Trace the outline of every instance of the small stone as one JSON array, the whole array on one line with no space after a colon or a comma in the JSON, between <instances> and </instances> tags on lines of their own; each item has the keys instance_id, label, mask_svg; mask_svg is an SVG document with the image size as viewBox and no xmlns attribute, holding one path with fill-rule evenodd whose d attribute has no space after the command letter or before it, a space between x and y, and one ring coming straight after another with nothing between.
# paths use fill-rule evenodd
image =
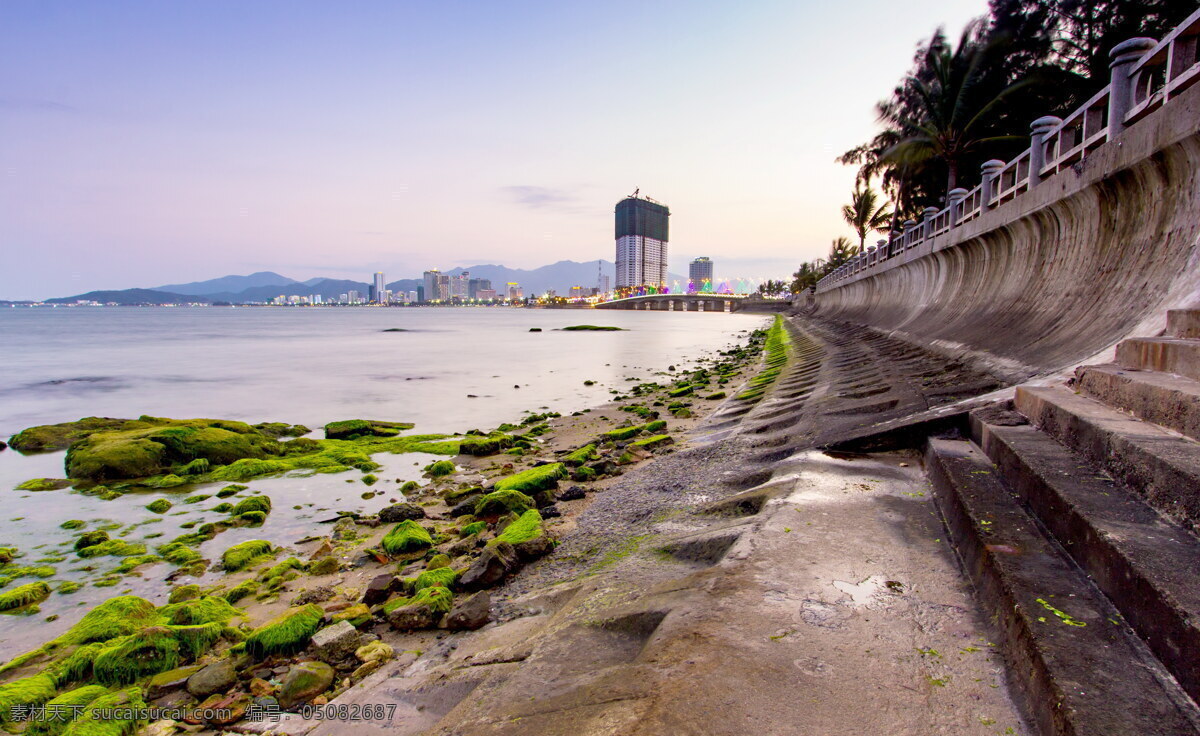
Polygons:
<instances>
[{"instance_id":1,"label":"small stone","mask_svg":"<svg viewBox=\"0 0 1200 736\"><path fill-rule=\"evenodd\" d=\"M357 681L362 679L379 669L385 663L381 660L372 660L362 664L351 673L351 679Z\"/></svg>"},{"instance_id":2,"label":"small stone","mask_svg":"<svg viewBox=\"0 0 1200 736\"><path fill-rule=\"evenodd\" d=\"M201 712L211 717L206 720L208 724L220 726L229 725L241 719L252 700L249 694L242 692L214 694L202 702L198 707Z\"/></svg>"},{"instance_id":3,"label":"small stone","mask_svg":"<svg viewBox=\"0 0 1200 736\"><path fill-rule=\"evenodd\" d=\"M312 603L321 603L329 600L334 597L335 593L333 586L327 585L320 585L303 591L293 599L292 605L304 605Z\"/></svg>"},{"instance_id":4,"label":"small stone","mask_svg":"<svg viewBox=\"0 0 1200 736\"><path fill-rule=\"evenodd\" d=\"M389 574L383 574L375 577L368 584L363 594L362 602L369 606L374 606L382 603L386 601L389 595L397 586L396 576Z\"/></svg>"},{"instance_id":5,"label":"small stone","mask_svg":"<svg viewBox=\"0 0 1200 736\"><path fill-rule=\"evenodd\" d=\"M312 563L309 569L310 575L317 576L322 576L336 574L339 570L339 564L337 558L332 556L326 556Z\"/></svg>"},{"instance_id":6,"label":"small stone","mask_svg":"<svg viewBox=\"0 0 1200 736\"><path fill-rule=\"evenodd\" d=\"M382 661L386 661L391 659L394 655L394 649L389 645L381 641L376 640L364 645L355 650L355 655L361 662Z\"/></svg>"},{"instance_id":7,"label":"small stone","mask_svg":"<svg viewBox=\"0 0 1200 736\"><path fill-rule=\"evenodd\" d=\"M170 692L183 688L190 677L203 668L199 664L175 669L157 674L150 678L145 687L147 698L153 700L161 697Z\"/></svg>"},{"instance_id":8,"label":"small stone","mask_svg":"<svg viewBox=\"0 0 1200 736\"><path fill-rule=\"evenodd\" d=\"M187 679L187 688L190 694L198 698L203 698L212 694L226 691L237 682L237 672L231 659L227 658L204 667Z\"/></svg>"},{"instance_id":9,"label":"small stone","mask_svg":"<svg viewBox=\"0 0 1200 736\"><path fill-rule=\"evenodd\" d=\"M323 662L332 663L337 663L351 656L360 645L359 634L356 628L348 621L343 620L322 629L312 636L312 649L315 657Z\"/></svg>"},{"instance_id":10,"label":"small stone","mask_svg":"<svg viewBox=\"0 0 1200 736\"><path fill-rule=\"evenodd\" d=\"M282 682L278 698L280 707L286 710L310 701L327 690L332 683L335 675L333 668L323 662L304 662L292 666Z\"/></svg>"},{"instance_id":11,"label":"small stone","mask_svg":"<svg viewBox=\"0 0 1200 736\"><path fill-rule=\"evenodd\" d=\"M261 678L255 677L250 680L249 685L249 689L252 695L257 698L267 696L274 693L276 686Z\"/></svg>"},{"instance_id":12,"label":"small stone","mask_svg":"<svg viewBox=\"0 0 1200 736\"><path fill-rule=\"evenodd\" d=\"M586 495L586 490L579 486L571 486L557 495L557 500L562 502L583 499Z\"/></svg>"},{"instance_id":13,"label":"small stone","mask_svg":"<svg viewBox=\"0 0 1200 736\"><path fill-rule=\"evenodd\" d=\"M512 545L502 542L487 547L462 577L460 581L463 588L469 590L477 590L495 585L502 581L510 573L518 569L520 565L516 551Z\"/></svg>"},{"instance_id":14,"label":"small stone","mask_svg":"<svg viewBox=\"0 0 1200 736\"><path fill-rule=\"evenodd\" d=\"M426 511L421 507L412 503L400 502L384 508L379 512L378 517L381 522L386 523L398 523L407 520L416 520L426 518Z\"/></svg>"},{"instance_id":15,"label":"small stone","mask_svg":"<svg viewBox=\"0 0 1200 736\"><path fill-rule=\"evenodd\" d=\"M556 506L552 504L540 510L540 514L543 519L562 517L561 511Z\"/></svg>"},{"instance_id":16,"label":"small stone","mask_svg":"<svg viewBox=\"0 0 1200 736\"><path fill-rule=\"evenodd\" d=\"M329 539L324 539L320 545L309 555L309 560L316 560L331 555L333 552L333 545Z\"/></svg>"},{"instance_id":17,"label":"small stone","mask_svg":"<svg viewBox=\"0 0 1200 736\"><path fill-rule=\"evenodd\" d=\"M486 591L479 591L455 605L445 618L444 627L453 630L475 630L483 626L490 621L490 594Z\"/></svg>"},{"instance_id":18,"label":"small stone","mask_svg":"<svg viewBox=\"0 0 1200 736\"><path fill-rule=\"evenodd\" d=\"M327 697L322 695L318 696L312 700L311 704L315 706L321 706L325 705L329 702Z\"/></svg>"},{"instance_id":19,"label":"small stone","mask_svg":"<svg viewBox=\"0 0 1200 736\"><path fill-rule=\"evenodd\" d=\"M388 615L388 622L394 628L400 631L408 631L433 627L437 621L437 615L425 605L416 604L403 606L395 609Z\"/></svg>"}]
</instances>

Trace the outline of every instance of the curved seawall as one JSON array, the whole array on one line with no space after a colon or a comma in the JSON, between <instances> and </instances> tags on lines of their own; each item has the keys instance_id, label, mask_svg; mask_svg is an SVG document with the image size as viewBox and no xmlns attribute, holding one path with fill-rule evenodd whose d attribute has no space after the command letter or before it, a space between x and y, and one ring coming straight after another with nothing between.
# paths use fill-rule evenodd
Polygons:
<instances>
[{"instance_id":1,"label":"curved seawall","mask_svg":"<svg viewBox=\"0 0 1200 736\"><path fill-rule=\"evenodd\" d=\"M886 262L883 269L847 280L815 295L817 315L871 326L925 346L979 360L992 371L1014 381L1073 365L1104 351L1130 334L1156 334L1165 326L1165 310L1200 306L1200 87L1196 85L1107 142L1081 162L972 221Z\"/></svg>"}]
</instances>

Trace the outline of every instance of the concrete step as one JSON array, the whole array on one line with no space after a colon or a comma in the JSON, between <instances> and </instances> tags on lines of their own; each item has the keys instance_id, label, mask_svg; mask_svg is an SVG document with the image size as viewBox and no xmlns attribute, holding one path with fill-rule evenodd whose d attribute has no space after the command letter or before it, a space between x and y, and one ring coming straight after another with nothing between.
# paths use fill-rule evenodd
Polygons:
<instances>
[{"instance_id":1,"label":"concrete step","mask_svg":"<svg viewBox=\"0 0 1200 736\"><path fill-rule=\"evenodd\" d=\"M1195 584L1200 571L1200 540L1181 526L1164 518L1138 497L1109 478L1101 470L1030 425L1010 426L992 423L986 410L971 415L971 431L976 443L999 470L1003 481L1104 593L1193 699L1200 702L1200 587Z\"/></svg>"},{"instance_id":2,"label":"concrete step","mask_svg":"<svg viewBox=\"0 0 1200 736\"><path fill-rule=\"evenodd\" d=\"M1083 366L1076 369L1075 388L1084 394L1108 405L1131 413L1138 418L1172 429L1194 439L1200 439L1200 381L1168 373L1127 369L1112 364Z\"/></svg>"},{"instance_id":3,"label":"concrete step","mask_svg":"<svg viewBox=\"0 0 1200 736\"><path fill-rule=\"evenodd\" d=\"M1015 393L1014 405L1033 425L1100 466L1147 501L1154 508L1194 530L1200 522L1200 443L1123 413L1060 386L1038 387L1019 386Z\"/></svg>"},{"instance_id":4,"label":"concrete step","mask_svg":"<svg viewBox=\"0 0 1200 736\"><path fill-rule=\"evenodd\" d=\"M1125 368L1172 373L1194 379L1200 379L1200 340L1171 337L1160 337L1156 338L1134 338L1125 340L1118 344L1116 350L1116 363Z\"/></svg>"},{"instance_id":5,"label":"concrete step","mask_svg":"<svg viewBox=\"0 0 1200 736\"><path fill-rule=\"evenodd\" d=\"M936 499L964 567L1003 633L1002 644L1019 696L1040 733L1059 735L1200 734L1200 719L1192 703L1133 632L1121 620L1119 613L1044 533L1000 479L998 471L972 442L930 439L926 460Z\"/></svg>"},{"instance_id":6,"label":"concrete step","mask_svg":"<svg viewBox=\"0 0 1200 736\"><path fill-rule=\"evenodd\" d=\"M1167 326L1166 335L1181 338L1200 338L1200 310L1169 310L1167 316Z\"/></svg>"}]
</instances>

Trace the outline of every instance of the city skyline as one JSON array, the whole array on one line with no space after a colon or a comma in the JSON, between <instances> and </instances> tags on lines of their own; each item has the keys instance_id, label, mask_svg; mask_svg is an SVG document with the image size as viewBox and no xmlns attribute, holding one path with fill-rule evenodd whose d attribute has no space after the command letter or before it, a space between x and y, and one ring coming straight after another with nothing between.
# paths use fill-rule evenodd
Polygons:
<instances>
[{"instance_id":1,"label":"city skyline","mask_svg":"<svg viewBox=\"0 0 1200 736\"><path fill-rule=\"evenodd\" d=\"M837 214L855 175L833 158L874 131L874 106L911 62L916 42L942 24L954 36L968 18L985 12L984 0L955 6L921 0L900 7L877 0L852 8L768 0L743 7L703 3L638 6L526 3L502 8L474 2L451 7L368 2L349 8L307 3L173 5L142 2L62 5L18 0L0 5L0 21L11 33L0 55L0 122L5 138L21 144L0 149L0 237L8 257L0 282L0 298L22 299L271 270L356 278L364 272L417 273L434 261L446 268L499 260L519 269L562 258L584 261L611 255L611 202L637 186L670 203L681 219L674 235L676 273L700 252L719 259L724 273L780 278L848 232ZM861 22L867 16L890 31L863 45ZM671 29L668 49L654 41L661 28ZM641 20L632 27L620 20L635 10ZM632 116L618 99L646 112Z\"/></svg>"}]
</instances>

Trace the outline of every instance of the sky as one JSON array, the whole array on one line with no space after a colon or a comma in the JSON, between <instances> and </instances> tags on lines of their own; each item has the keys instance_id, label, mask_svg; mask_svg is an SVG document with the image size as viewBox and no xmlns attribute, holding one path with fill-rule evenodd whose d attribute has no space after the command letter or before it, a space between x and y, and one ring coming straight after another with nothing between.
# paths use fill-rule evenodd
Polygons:
<instances>
[{"instance_id":1,"label":"sky","mask_svg":"<svg viewBox=\"0 0 1200 736\"><path fill-rule=\"evenodd\" d=\"M395 279L484 262L528 269L560 260L614 259L613 206L636 189L671 207L670 270L681 274L696 255L714 258L717 277L785 278L800 262L825 254L833 237L852 234L840 217L856 173L834 159L876 132L875 107L908 69L917 43L943 25L955 36L966 21L986 12L986 0L861 0L851 3L805 0L607 2L302 2L199 0L176 2L5 0L0 5L0 299L39 299L101 289L145 287L268 270L301 280L316 276L365 280L378 269Z\"/></svg>"}]
</instances>

